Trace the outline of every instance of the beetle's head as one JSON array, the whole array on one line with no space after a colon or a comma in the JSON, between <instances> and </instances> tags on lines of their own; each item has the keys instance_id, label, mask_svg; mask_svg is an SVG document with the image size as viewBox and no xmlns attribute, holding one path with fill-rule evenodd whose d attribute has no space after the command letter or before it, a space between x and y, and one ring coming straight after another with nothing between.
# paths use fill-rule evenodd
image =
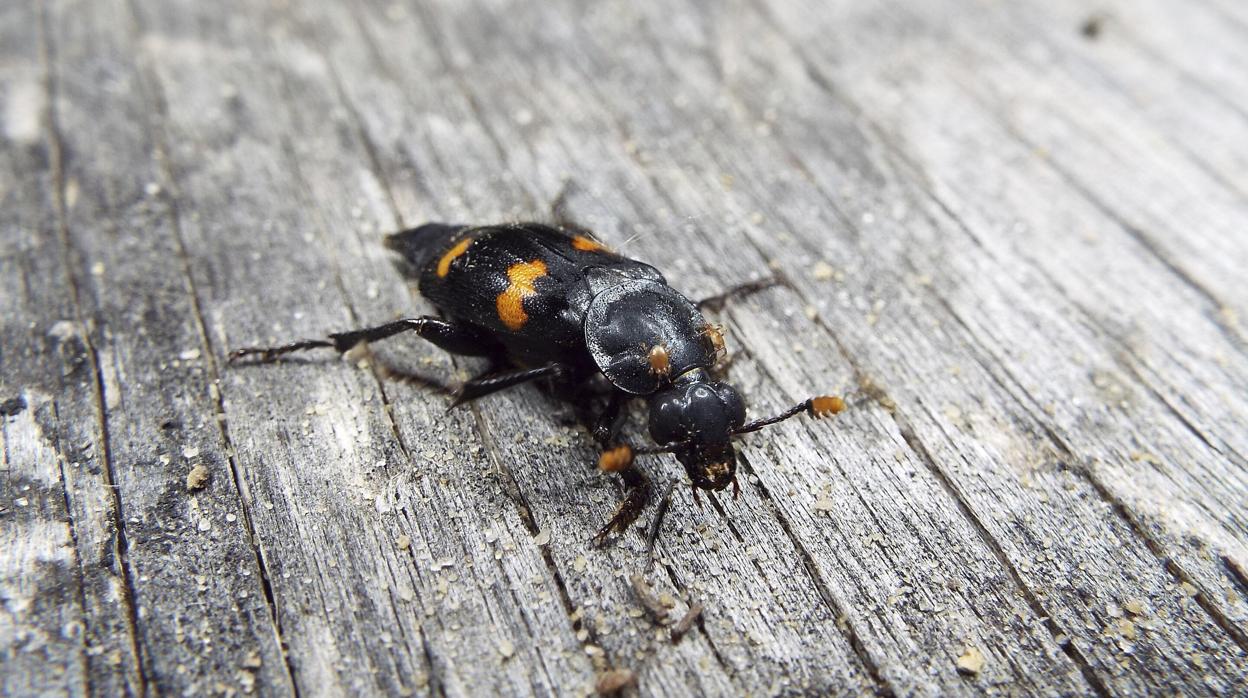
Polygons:
<instances>
[{"instance_id":1,"label":"beetle's head","mask_svg":"<svg viewBox=\"0 0 1248 698\"><path fill-rule=\"evenodd\" d=\"M730 440L733 433L743 425L745 417L745 405L736 390L726 383L710 381L697 377L692 380L677 383L653 396L650 403L649 427L650 435L657 444L673 444L672 451L685 468L695 488L720 491L735 482L736 454Z\"/></svg>"}]
</instances>

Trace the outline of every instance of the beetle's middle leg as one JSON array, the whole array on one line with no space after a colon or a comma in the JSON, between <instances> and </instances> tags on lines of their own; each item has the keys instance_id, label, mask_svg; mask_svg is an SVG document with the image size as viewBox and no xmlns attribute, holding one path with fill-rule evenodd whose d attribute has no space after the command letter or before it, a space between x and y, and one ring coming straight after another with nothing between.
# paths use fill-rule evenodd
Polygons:
<instances>
[{"instance_id":1,"label":"beetle's middle leg","mask_svg":"<svg viewBox=\"0 0 1248 698\"><path fill-rule=\"evenodd\" d=\"M465 382L457 391L451 407L511 387L536 380L548 378L558 381L572 373L567 365L559 363L551 363L541 367L528 369L519 369L501 372L488 372L477 376Z\"/></svg>"},{"instance_id":2,"label":"beetle's middle leg","mask_svg":"<svg viewBox=\"0 0 1248 698\"><path fill-rule=\"evenodd\" d=\"M469 356L489 356L497 354L497 345L483 331L474 327L427 316L406 318L377 326L331 334L324 340L306 340L270 347L248 347L235 350L230 353L229 360L233 361L250 356L257 356L261 362L271 361L286 354L316 348L332 348L342 354L360 343L376 341L409 331L451 353Z\"/></svg>"}]
</instances>

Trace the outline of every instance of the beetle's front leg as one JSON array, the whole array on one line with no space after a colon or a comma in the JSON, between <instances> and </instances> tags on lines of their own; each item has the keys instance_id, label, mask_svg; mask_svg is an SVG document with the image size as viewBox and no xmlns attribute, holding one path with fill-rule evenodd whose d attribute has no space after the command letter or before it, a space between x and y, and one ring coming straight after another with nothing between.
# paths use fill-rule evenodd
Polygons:
<instances>
[{"instance_id":1,"label":"beetle's front leg","mask_svg":"<svg viewBox=\"0 0 1248 698\"><path fill-rule=\"evenodd\" d=\"M625 496L610 520L602 527L592 540L595 545L601 545L611 533L623 533L639 516L644 509L649 499L651 488L649 480L639 468L631 464L618 471L625 485ZM604 453L604 458L611 452ZM631 452L628 459L631 461ZM623 450L628 446L622 446Z\"/></svg>"},{"instance_id":2,"label":"beetle's front leg","mask_svg":"<svg viewBox=\"0 0 1248 698\"><path fill-rule=\"evenodd\" d=\"M592 435L602 448L607 448L615 442L622 424L623 408L628 399L628 395L618 390L611 393L606 405L590 427Z\"/></svg>"}]
</instances>

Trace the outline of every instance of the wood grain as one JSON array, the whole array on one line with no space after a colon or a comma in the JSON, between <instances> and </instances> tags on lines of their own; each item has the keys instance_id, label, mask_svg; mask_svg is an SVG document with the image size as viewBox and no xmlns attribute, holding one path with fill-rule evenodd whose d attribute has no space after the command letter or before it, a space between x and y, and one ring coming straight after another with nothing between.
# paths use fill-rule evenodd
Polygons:
<instances>
[{"instance_id":1,"label":"wood grain","mask_svg":"<svg viewBox=\"0 0 1248 698\"><path fill-rule=\"evenodd\" d=\"M189 2L50 0L0 9L0 431L0 688L5 694L588 695L607 671L633 672L640 694L1227 694L1248 690L1248 466L1244 266L1248 266L1248 88L1242 71L1248 19L1234 2L1043 3L733 2L675 7L646 2ZM644 522L603 550L587 544L621 496L566 407L526 386L447 412L446 388L480 366L401 337L339 358L312 352L271 367L227 364L231 347L308 337L431 310L392 267L381 236L418 222L543 219L563 191L569 214L615 247L654 264L693 299L772 273L782 283L720 311L734 357L729 375L759 417L817 393L845 394L852 408L832 421L794 420L744 439L742 495L699 506L678 486L647 580L675 623L695 603L704 611L679 645L638 596L630 577L645 567ZM666 456L643 463L657 483L684 476ZM187 487L197 465L209 474L204 488ZM628 438L643 440L639 405Z\"/></svg>"}]
</instances>

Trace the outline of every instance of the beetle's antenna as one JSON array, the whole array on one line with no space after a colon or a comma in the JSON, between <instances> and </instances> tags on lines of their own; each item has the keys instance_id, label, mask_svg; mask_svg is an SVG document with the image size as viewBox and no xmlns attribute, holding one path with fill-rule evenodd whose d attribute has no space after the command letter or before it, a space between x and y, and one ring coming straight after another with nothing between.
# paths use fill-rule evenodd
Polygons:
<instances>
[{"instance_id":1,"label":"beetle's antenna","mask_svg":"<svg viewBox=\"0 0 1248 698\"><path fill-rule=\"evenodd\" d=\"M802 413L807 412L817 418L835 414L844 410L846 406L842 398L834 396L816 396L796 405L777 415L767 418L752 421L733 431L733 436L753 432L785 420Z\"/></svg>"}]
</instances>

